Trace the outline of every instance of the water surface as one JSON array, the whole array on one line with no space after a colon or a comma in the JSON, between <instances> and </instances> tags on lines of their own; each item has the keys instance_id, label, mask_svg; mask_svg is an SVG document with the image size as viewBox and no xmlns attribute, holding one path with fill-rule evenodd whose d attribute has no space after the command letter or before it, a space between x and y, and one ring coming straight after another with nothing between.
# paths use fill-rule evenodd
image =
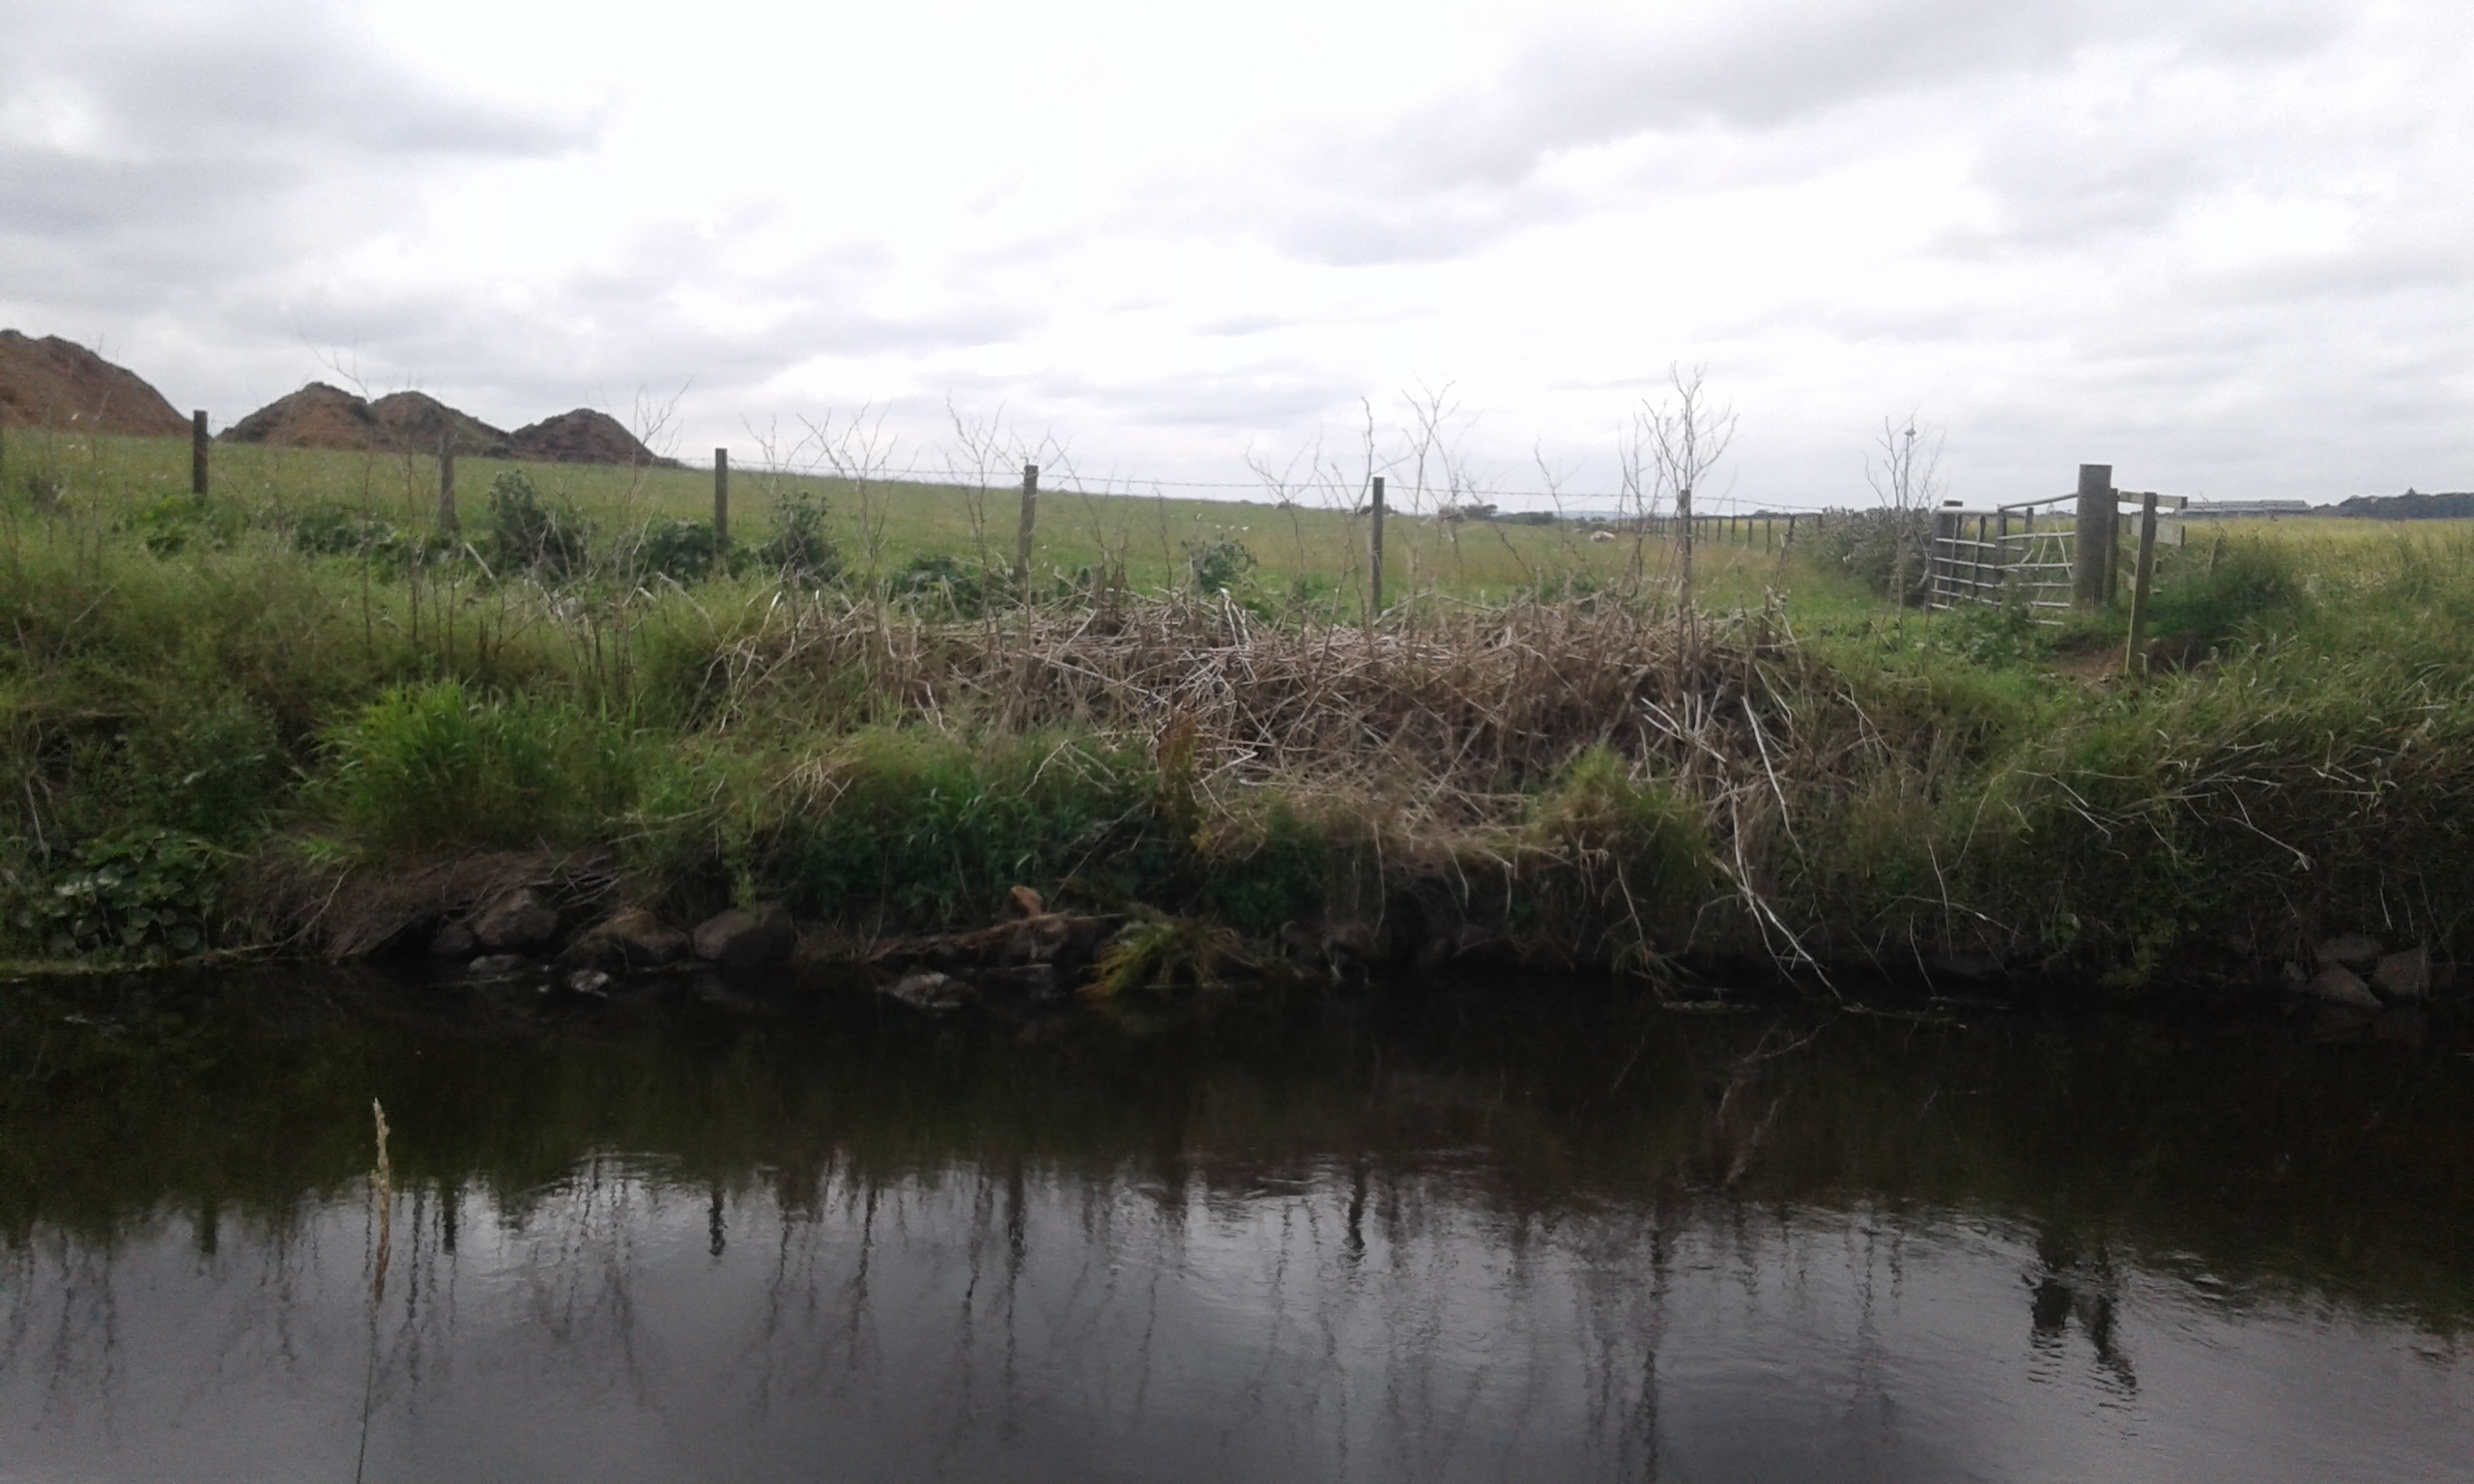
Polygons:
<instances>
[{"instance_id":1,"label":"water surface","mask_svg":"<svg viewBox=\"0 0 2474 1484\"><path fill-rule=\"evenodd\" d=\"M2461 1480L2474 1477L2474 1064L2443 1043L2324 1045L2271 1024L2207 1032L1977 1012L1962 1020L1824 1013L1685 1015L1567 993L1472 991L1406 1003L1339 999L1114 1018L924 1020L860 998L685 987L606 1007L403 988L359 975L265 974L9 995L0 1042L0 1479L1077 1479ZM373 1097L387 1106L394 1188L382 1232L369 1172Z\"/></svg>"}]
</instances>

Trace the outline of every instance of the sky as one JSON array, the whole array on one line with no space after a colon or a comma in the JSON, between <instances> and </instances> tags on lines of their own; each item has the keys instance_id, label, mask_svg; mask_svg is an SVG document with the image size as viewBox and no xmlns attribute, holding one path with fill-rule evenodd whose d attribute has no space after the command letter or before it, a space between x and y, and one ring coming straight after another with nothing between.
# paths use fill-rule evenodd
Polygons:
<instances>
[{"instance_id":1,"label":"sky","mask_svg":"<svg viewBox=\"0 0 2474 1484\"><path fill-rule=\"evenodd\" d=\"M2067 493L2081 462L2113 463L2117 485L2231 499L2474 487L2474 5L2299 0L1740 0L1617 5L1261 0L1242 7L1001 2L632 4L0 1L0 325L90 344L221 425L309 380L429 392L507 428L583 405L642 424L684 459L811 460L856 425L887 466L942 469L962 458L954 418L1093 485L1185 481L1243 497L1321 469L1415 479L1413 450L1506 505L1609 506L1627 426L1692 378L1735 431L1701 498L1744 508L1862 503L1885 426L1938 440L1943 493L1972 505Z\"/></svg>"}]
</instances>

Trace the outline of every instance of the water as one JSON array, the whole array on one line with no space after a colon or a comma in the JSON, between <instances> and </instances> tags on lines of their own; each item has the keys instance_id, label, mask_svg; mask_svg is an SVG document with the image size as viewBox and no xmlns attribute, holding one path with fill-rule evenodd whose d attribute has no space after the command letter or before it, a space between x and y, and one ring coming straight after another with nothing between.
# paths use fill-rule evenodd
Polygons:
<instances>
[{"instance_id":1,"label":"water","mask_svg":"<svg viewBox=\"0 0 2474 1484\"><path fill-rule=\"evenodd\" d=\"M607 1008L404 989L360 976L265 974L0 1000L0 1480L897 1479L2458 1480L2474 1476L2474 1062L2444 1044L2321 1044L2278 1025L2205 1032L1973 1012L1965 1023L1821 1013L1685 1015L1560 995L1471 993L1415 1004L1341 1001L1105 1019L926 1021L851 997L796 1003L682 989ZM385 1273L370 1179L372 1097L394 1127Z\"/></svg>"}]
</instances>

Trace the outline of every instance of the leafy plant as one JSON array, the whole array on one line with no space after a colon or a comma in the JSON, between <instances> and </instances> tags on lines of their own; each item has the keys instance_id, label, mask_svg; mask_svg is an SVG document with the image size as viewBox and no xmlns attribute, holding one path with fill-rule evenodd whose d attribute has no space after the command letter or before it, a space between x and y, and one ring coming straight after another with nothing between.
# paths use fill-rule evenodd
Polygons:
<instances>
[{"instance_id":1,"label":"leafy plant","mask_svg":"<svg viewBox=\"0 0 2474 1484\"><path fill-rule=\"evenodd\" d=\"M640 577L664 577L682 584L704 580L725 564L723 548L711 524L705 522L673 518L649 522L638 534L628 552L630 569Z\"/></svg>"},{"instance_id":2,"label":"leafy plant","mask_svg":"<svg viewBox=\"0 0 2474 1484\"><path fill-rule=\"evenodd\" d=\"M495 478L489 498L492 547L502 566L526 568L552 578L569 578L582 572L588 562L589 525L571 502L562 501L555 507L545 503L530 476L522 471L508 471Z\"/></svg>"},{"instance_id":3,"label":"leafy plant","mask_svg":"<svg viewBox=\"0 0 2474 1484\"><path fill-rule=\"evenodd\" d=\"M194 953L207 946L213 879L223 853L201 837L159 828L107 837L87 844L72 871L20 906L17 926L26 936L45 943L49 952L62 956L98 954L157 959Z\"/></svg>"},{"instance_id":4,"label":"leafy plant","mask_svg":"<svg viewBox=\"0 0 2474 1484\"><path fill-rule=\"evenodd\" d=\"M839 548L826 531L827 503L822 497L804 490L786 495L777 504L774 534L757 550L757 561L791 586L823 586L836 581L844 570Z\"/></svg>"},{"instance_id":5,"label":"leafy plant","mask_svg":"<svg viewBox=\"0 0 2474 1484\"><path fill-rule=\"evenodd\" d=\"M1242 543L1230 537L1208 541L1189 541L1184 544L1184 558L1190 581L1197 594L1210 595L1227 591L1245 579L1257 565L1256 556Z\"/></svg>"}]
</instances>

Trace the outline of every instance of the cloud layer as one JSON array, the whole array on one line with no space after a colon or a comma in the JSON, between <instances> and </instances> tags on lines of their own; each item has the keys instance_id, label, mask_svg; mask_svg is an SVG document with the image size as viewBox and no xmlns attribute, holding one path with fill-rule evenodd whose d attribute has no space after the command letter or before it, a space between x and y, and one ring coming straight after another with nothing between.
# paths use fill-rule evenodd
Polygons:
<instances>
[{"instance_id":1,"label":"cloud layer","mask_svg":"<svg viewBox=\"0 0 2474 1484\"><path fill-rule=\"evenodd\" d=\"M1482 415L1455 429L1473 468L1505 489L1537 488L1539 456L1587 491L1613 487L1615 429L1674 363L1696 365L1743 416L1730 487L1746 503L1860 499L1867 431L1913 409L1945 428L1953 492L1981 499L2057 492L2080 460L2112 460L2127 482L2207 494L2315 497L2474 484L2474 24L2458 6L2276 0L2110 0L2016 8L1940 0L1770 0L1648 7L1270 4L1197 16L1150 6L654 7L441 4L0 4L0 324L100 343L174 397L230 417L339 364L378 390L417 384L502 423L679 388L683 446L755 453L746 429L875 403L915 446L936 437L949 400L1069 436L1084 466L1165 478L1245 481L1245 455L1354 444L1366 398L1386 431L1408 422L1400 391L1442 385Z\"/></svg>"}]
</instances>

